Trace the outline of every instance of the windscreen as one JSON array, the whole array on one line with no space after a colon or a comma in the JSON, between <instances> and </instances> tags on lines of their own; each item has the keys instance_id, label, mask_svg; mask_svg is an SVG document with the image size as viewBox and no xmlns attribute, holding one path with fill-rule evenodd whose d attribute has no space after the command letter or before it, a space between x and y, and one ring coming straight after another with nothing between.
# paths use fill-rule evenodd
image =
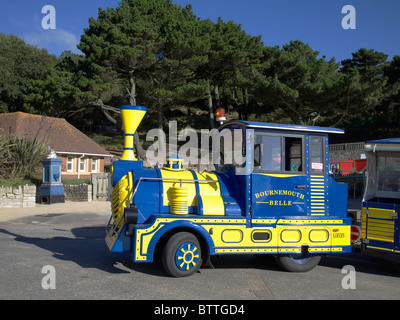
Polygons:
<instances>
[{"instance_id":1,"label":"windscreen","mask_svg":"<svg viewBox=\"0 0 400 320\"><path fill-rule=\"evenodd\" d=\"M367 174L366 189L364 199L365 202L376 198L400 199L400 152L381 151L376 152L367 152Z\"/></svg>"}]
</instances>

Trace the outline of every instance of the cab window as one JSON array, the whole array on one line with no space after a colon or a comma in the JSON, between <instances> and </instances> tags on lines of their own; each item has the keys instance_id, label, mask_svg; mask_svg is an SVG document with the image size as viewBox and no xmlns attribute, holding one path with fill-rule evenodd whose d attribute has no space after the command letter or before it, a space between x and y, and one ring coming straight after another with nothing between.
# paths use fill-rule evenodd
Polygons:
<instances>
[{"instance_id":1,"label":"cab window","mask_svg":"<svg viewBox=\"0 0 400 320\"><path fill-rule=\"evenodd\" d=\"M322 136L318 136L310 135L309 138L309 163L310 173L313 174L323 174L324 172L324 137Z\"/></svg>"},{"instance_id":2,"label":"cab window","mask_svg":"<svg viewBox=\"0 0 400 320\"><path fill-rule=\"evenodd\" d=\"M254 150L254 172L261 172L265 171L276 172L303 172L303 162L304 158L303 153L303 136L283 136L264 133L256 132Z\"/></svg>"},{"instance_id":3,"label":"cab window","mask_svg":"<svg viewBox=\"0 0 400 320\"><path fill-rule=\"evenodd\" d=\"M231 165L235 167L240 167L245 165L245 159L246 161L244 146L244 131L240 129L234 129L232 130L228 129L224 129L218 134L219 147L212 151L214 152L218 152L218 160L214 163L218 165L216 170L221 170L225 169Z\"/></svg>"}]
</instances>

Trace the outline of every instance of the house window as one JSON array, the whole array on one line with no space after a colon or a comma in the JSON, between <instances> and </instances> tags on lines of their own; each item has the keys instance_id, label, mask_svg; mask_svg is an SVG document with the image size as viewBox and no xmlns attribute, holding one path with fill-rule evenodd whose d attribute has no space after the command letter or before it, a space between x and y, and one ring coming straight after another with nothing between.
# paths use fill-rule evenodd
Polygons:
<instances>
[{"instance_id":1,"label":"house window","mask_svg":"<svg viewBox=\"0 0 400 320\"><path fill-rule=\"evenodd\" d=\"M85 172L86 170L86 159L84 158L80 158L79 161L79 171L81 172Z\"/></svg>"},{"instance_id":2,"label":"house window","mask_svg":"<svg viewBox=\"0 0 400 320\"><path fill-rule=\"evenodd\" d=\"M67 160L67 172L73 172L74 167L73 163L74 165L74 157L68 157Z\"/></svg>"},{"instance_id":3,"label":"house window","mask_svg":"<svg viewBox=\"0 0 400 320\"><path fill-rule=\"evenodd\" d=\"M92 158L92 162L91 169L92 172L96 172L98 171L97 166L98 159L96 158Z\"/></svg>"}]
</instances>

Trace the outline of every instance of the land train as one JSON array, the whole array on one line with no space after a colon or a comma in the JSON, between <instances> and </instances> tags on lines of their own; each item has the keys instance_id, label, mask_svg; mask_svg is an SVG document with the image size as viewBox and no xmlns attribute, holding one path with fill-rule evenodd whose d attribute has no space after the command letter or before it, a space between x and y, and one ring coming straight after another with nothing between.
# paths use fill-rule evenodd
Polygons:
<instances>
[{"instance_id":1,"label":"land train","mask_svg":"<svg viewBox=\"0 0 400 320\"><path fill-rule=\"evenodd\" d=\"M112 214L107 227L106 242L111 252L128 252L134 262L151 262L160 258L167 273L175 277L189 276L197 271L204 262L214 255L263 254L273 255L281 267L288 271L303 272L313 269L324 255L351 252L351 219L347 217L347 184L335 182L329 175L328 134L342 134L343 130L313 126L288 125L246 121L230 121L222 124L219 130L241 132L243 164L236 164L228 161L219 163L214 171L208 172L185 169L179 157L168 157L165 167L144 168L143 163L135 158L133 143L134 134L147 110L143 106L121 106L125 134L123 156L112 164Z\"/></svg>"},{"instance_id":2,"label":"land train","mask_svg":"<svg viewBox=\"0 0 400 320\"><path fill-rule=\"evenodd\" d=\"M392 261L399 272L400 270L400 222L399 218L400 206L400 138L390 138L378 140L368 141L365 144L365 151L367 159L367 176L364 196L362 204L361 239L361 253L370 256L381 258L387 261Z\"/></svg>"}]
</instances>

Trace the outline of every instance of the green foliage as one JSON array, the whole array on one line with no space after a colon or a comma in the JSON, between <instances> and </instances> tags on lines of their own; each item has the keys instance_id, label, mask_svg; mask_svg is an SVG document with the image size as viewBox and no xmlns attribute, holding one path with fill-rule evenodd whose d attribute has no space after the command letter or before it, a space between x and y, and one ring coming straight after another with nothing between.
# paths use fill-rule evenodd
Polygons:
<instances>
[{"instance_id":1,"label":"green foliage","mask_svg":"<svg viewBox=\"0 0 400 320\"><path fill-rule=\"evenodd\" d=\"M62 183L65 185L73 185L88 184L90 183L90 179L62 179Z\"/></svg>"},{"instance_id":2,"label":"green foliage","mask_svg":"<svg viewBox=\"0 0 400 320\"><path fill-rule=\"evenodd\" d=\"M94 141L105 148L107 150L119 151L123 151L124 143L124 141L121 134L113 135L104 135L92 134L88 134L89 137Z\"/></svg>"},{"instance_id":3,"label":"green foliage","mask_svg":"<svg viewBox=\"0 0 400 320\"><path fill-rule=\"evenodd\" d=\"M23 95L29 91L28 89L32 79L41 79L45 77L48 65L55 61L56 57L50 54L44 49L38 49L37 47L25 44L24 40L21 39L15 35L5 35L0 32L0 112L26 111L33 112L37 111L33 109L23 110Z\"/></svg>"},{"instance_id":4,"label":"green foliage","mask_svg":"<svg viewBox=\"0 0 400 320\"><path fill-rule=\"evenodd\" d=\"M28 178L33 177L42 171L41 160L47 156L49 149L47 145L41 142L36 138L13 136L15 135L8 135L8 136L0 134L0 181L4 181L14 179Z\"/></svg>"}]
</instances>

